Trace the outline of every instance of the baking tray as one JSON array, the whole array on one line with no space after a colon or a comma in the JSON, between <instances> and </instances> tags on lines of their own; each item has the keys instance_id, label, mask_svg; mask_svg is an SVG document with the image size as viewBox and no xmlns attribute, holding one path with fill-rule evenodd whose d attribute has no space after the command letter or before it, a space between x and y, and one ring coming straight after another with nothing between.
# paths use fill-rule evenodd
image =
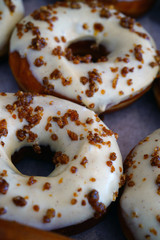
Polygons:
<instances>
[{"instance_id":1,"label":"baking tray","mask_svg":"<svg viewBox=\"0 0 160 240\"><path fill-rule=\"evenodd\" d=\"M144 95L138 100L130 106L126 108L113 113L103 115L103 120L107 126L119 135L118 143L124 160L127 155L132 148L142 139L155 130L160 127L160 112L156 103L152 89ZM97 225L86 231L76 235L72 236L75 239L80 240L84 240L88 239L93 240L126 240L121 230L117 212L118 207L118 203L114 203L111 207L108 213L104 219ZM160 14L159 16L160 8L160 1L157 1L153 8L145 15L137 20L146 28L150 34L151 34L155 41L158 49L160 49ZM8 59L6 58L0 62L0 91L9 92L15 92L19 89L17 84L12 74L8 64ZM27 15L35 9L39 8L40 6L55 2L50 0L24 0L25 10L25 15Z\"/></svg>"}]
</instances>

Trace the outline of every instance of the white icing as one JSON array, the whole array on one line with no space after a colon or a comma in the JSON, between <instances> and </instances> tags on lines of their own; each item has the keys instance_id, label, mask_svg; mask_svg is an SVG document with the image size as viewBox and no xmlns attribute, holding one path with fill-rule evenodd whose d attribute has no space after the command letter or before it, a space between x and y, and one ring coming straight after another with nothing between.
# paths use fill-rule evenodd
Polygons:
<instances>
[{"instance_id":1,"label":"white icing","mask_svg":"<svg viewBox=\"0 0 160 240\"><path fill-rule=\"evenodd\" d=\"M6 108L7 104L13 104L17 98L12 94L8 92L7 96L0 96L0 121L6 118L8 133L7 137L3 136L0 139L5 143L4 147L0 145L0 175L3 170L7 170L7 176L3 177L9 184L9 188L7 194L0 194L0 208L4 207L8 212L0 217L5 219L12 220L39 228L48 230L60 228L80 223L93 217L95 212L89 203L85 195L95 188L99 192L100 200L107 208L114 199L114 193L118 192L120 179L122 172L122 161L120 151L114 135L110 136L101 136L104 142L111 141L111 146L100 144L101 148L89 143L87 137L89 131L95 134L98 128L98 134L103 132L102 129L106 125L101 121L97 123L95 113L83 107L67 101L50 96L46 97L38 96L34 97L33 103L30 106L34 108L41 105L44 109L42 118L39 124L33 127L31 131L38 134L38 138L34 141L40 145L49 145L53 151L61 151L69 156L69 163L58 167L47 177L33 177L38 181L31 186L27 185L29 177L21 174L14 166L11 161L11 155L17 150L24 146L33 145L25 140L20 142L16 135L17 130L22 128L28 123L25 119L21 123L17 116L15 120ZM93 124L80 125L78 126L68 118L68 123L65 127L61 129L56 122L51 121L52 127L50 128L52 132L44 130L49 116L60 116L56 114L59 110L62 116L66 113L68 109L74 109L78 112L80 121L85 123L88 116L94 120ZM16 196L28 196L27 205L23 207L17 207L11 199ZM50 223L43 223L43 218L49 208L54 208L56 212L56 216L52 219ZM79 135L83 134L84 140L71 141L66 130L71 130ZM112 161L115 171L111 173L111 167L107 166L106 161L110 161L109 157L111 152L115 152L117 157L115 161ZM43 191L43 186L48 181L51 185L50 190ZM80 164L84 156L88 161L86 168ZM51 133L55 133L58 137L57 142L51 139ZM39 205L40 209L38 213L33 210L33 205ZM71 166L77 167L77 172L73 174L70 170ZM78 199L75 205L70 204L73 198ZM85 199L87 206L81 206L81 201ZM95 182L90 181L90 178L96 178ZM61 178L64 180L60 185L59 181ZM61 217L57 217L57 213L61 213ZM77 155L77 159L73 160L74 155ZM76 192L77 198L72 194ZM52 100L54 105L49 105ZM17 115L17 110L12 113ZM79 187L83 190L78 192ZM19 182L20 186L16 186Z\"/></svg>"},{"instance_id":2,"label":"white icing","mask_svg":"<svg viewBox=\"0 0 160 240\"><path fill-rule=\"evenodd\" d=\"M158 185L156 183L157 176L160 174L160 169L156 166L151 166L151 160L154 156L150 156L154 153L155 148L159 147L159 151L160 149L160 128L148 136L148 140L136 146L132 153L133 157L132 160L136 162L127 170L127 175L134 174L131 180L136 184L132 187L129 187L127 181L120 203L122 211L122 215L133 236L135 240L149 239L156 240L160 239L160 222L155 217L160 214L160 195L157 194ZM148 158L144 159L144 154L148 154ZM160 151L159 152L159 159L160 157Z\"/></svg>"},{"instance_id":3,"label":"white icing","mask_svg":"<svg viewBox=\"0 0 160 240\"><path fill-rule=\"evenodd\" d=\"M3 0L1 0L0 3L0 13L1 11L0 18L0 29L1 33L0 42L0 56L7 52L8 46L7 47L9 40L10 36L17 22L21 20L23 18L24 14L24 9L23 4L21 0L12 0L12 2L15 6L15 9L13 13L12 13L6 5Z\"/></svg>"},{"instance_id":4,"label":"white icing","mask_svg":"<svg viewBox=\"0 0 160 240\"><path fill-rule=\"evenodd\" d=\"M155 45L153 40L150 35L150 41L139 36L135 33L121 26L118 17L125 15L120 14L114 16L115 10L109 10L113 14L109 19L100 17L100 12L101 8L97 8L97 12L91 12L91 8L86 5L81 3L81 9L73 9L60 7L56 8L57 14L52 15L58 17L57 21L53 22L53 31L48 30L48 26L47 22L34 20L32 16L28 16L22 20L22 23L26 23L30 21L40 28L41 37L46 38L47 46L40 51L31 50L28 47L34 37L30 31L24 34L24 35L20 40L17 36L17 29L13 32L10 48L11 52L18 51L22 58L26 56L30 66L30 69L37 80L42 84L43 77L48 76L52 73L54 69L59 69L65 78L72 78L72 84L64 87L61 83L61 80L50 80L49 83L54 85L54 90L60 94L72 99L77 99L77 95L82 96L82 101L88 108L90 104L94 103L95 107L92 109L99 114L105 110L129 98L131 94L135 95L149 86L156 76L158 70L158 66L153 68L149 67L149 63L154 61L155 51ZM73 64L73 62L69 61L64 57L59 58L51 54L52 50L60 45L63 50L71 43L77 40L86 39L89 37L92 38L98 43L103 43L111 52L108 57L108 61L99 63L89 63ZM99 88L98 92L94 93L93 97L87 97L85 93L89 84L83 85L80 81L80 77L84 76L88 77L88 72L93 70L95 67L101 75L103 83L101 84L97 83ZM134 48L138 44L142 45L144 64L136 60L134 53L130 53L129 50ZM34 64L35 59L41 56L45 57L43 61L47 62L47 66L36 67ZM134 68L134 72L129 72L126 77L122 77L121 70L124 66L130 68ZM119 57L125 58L125 54L129 54L129 63L119 62L115 62L116 58ZM101 32L96 32L93 27L95 23L101 23L105 29ZM143 27L136 25L134 27L135 31L148 34ZM116 89L113 89L112 82L118 73L119 77ZM61 41L58 43L54 40L54 36L60 39L63 35L66 39L66 43ZM127 79L132 79L133 83L131 86L127 86ZM118 67L118 71L114 74L110 68L114 68ZM87 30L83 28L83 23L87 23L88 27ZM122 95L118 94L121 90L125 93ZM105 90L105 94L101 94L101 90ZM137 68L142 64L142 69Z\"/></svg>"}]
</instances>

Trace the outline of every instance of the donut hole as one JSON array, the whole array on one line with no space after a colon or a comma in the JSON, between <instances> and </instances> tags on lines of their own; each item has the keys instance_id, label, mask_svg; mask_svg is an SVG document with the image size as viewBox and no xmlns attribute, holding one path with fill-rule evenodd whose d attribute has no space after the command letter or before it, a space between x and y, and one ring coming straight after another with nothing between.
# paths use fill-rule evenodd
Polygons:
<instances>
[{"instance_id":1,"label":"donut hole","mask_svg":"<svg viewBox=\"0 0 160 240\"><path fill-rule=\"evenodd\" d=\"M23 147L19 150L14 152L11 157L12 162L17 169L23 174L29 176L42 176L46 177L47 176L55 169L55 165L53 162L53 158L55 154L56 153L50 150L52 149L48 146L40 146L41 151L39 152L35 151L33 147L29 146L25 146L27 147Z\"/></svg>"},{"instance_id":2,"label":"donut hole","mask_svg":"<svg viewBox=\"0 0 160 240\"><path fill-rule=\"evenodd\" d=\"M87 39L79 39L75 41L70 43L67 48L67 52L66 56L69 61L73 61L75 63L84 62L82 63L87 63L91 62L95 63L100 62L105 62L108 60L107 56L111 53L103 43L99 43L99 45L94 38L89 38Z\"/></svg>"}]
</instances>

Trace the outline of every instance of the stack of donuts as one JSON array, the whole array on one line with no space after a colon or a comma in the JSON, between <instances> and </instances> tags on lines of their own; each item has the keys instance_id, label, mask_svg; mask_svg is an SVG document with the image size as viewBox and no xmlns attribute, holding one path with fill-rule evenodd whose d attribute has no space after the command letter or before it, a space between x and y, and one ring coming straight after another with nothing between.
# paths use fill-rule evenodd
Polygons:
<instances>
[{"instance_id":1,"label":"stack of donuts","mask_svg":"<svg viewBox=\"0 0 160 240\"><path fill-rule=\"evenodd\" d=\"M154 1L148 1L144 9L139 9L140 4L144 5L144 0L137 1L140 3L124 1L62 1L41 7L23 18L24 12L23 3L19 0L1 0L0 5L0 27L3 33L0 42L0 55L9 54L9 64L13 74L21 90L15 93L0 92L0 220L0 232L4 239L15 239L15 232L10 236L3 232L10 224L14 227L31 233L30 237L36 233L35 229L63 231L65 234L81 231L92 226L105 216L111 203L115 201L119 194L119 189L125 184L120 203L120 219L124 232L128 239L160 239L159 225L160 218L158 210L160 176L159 172L160 150L160 130L156 131L142 141L133 149L124 162L124 171L122 156L117 142L118 134L108 128L97 115L119 110L129 105L139 98L150 89L154 80L158 76L160 61L160 54L152 37L132 16L138 16L149 9ZM20 152L24 149L32 149L39 156L42 152L44 147L49 147L54 169L47 177L23 175L13 164L13 156L16 151ZM158 91L159 81L154 83L155 94L158 100L160 95ZM151 207L148 192L150 196L154 195L154 201ZM41 235L41 230L37 230L37 237ZM63 239L63 237L56 235L56 239ZM52 237L46 234L46 239Z\"/></svg>"}]
</instances>

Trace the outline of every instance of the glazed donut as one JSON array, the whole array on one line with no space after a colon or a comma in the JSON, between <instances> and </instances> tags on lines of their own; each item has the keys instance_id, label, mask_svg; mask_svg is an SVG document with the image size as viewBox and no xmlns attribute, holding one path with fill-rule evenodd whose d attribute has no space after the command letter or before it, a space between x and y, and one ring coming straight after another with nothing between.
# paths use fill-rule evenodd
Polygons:
<instances>
[{"instance_id":1,"label":"glazed donut","mask_svg":"<svg viewBox=\"0 0 160 240\"><path fill-rule=\"evenodd\" d=\"M88 4L72 2L73 3L60 3L43 7L23 19L17 26L11 38L10 51L10 66L15 77L21 88L33 92L46 93L68 99L82 104L93 110L98 114L107 111L116 110L129 104L142 95L150 86L158 71L158 67L155 59L156 53L153 40L140 24L136 23L134 20L119 13L115 10L101 7L95 4Z\"/></svg>"},{"instance_id":2,"label":"glazed donut","mask_svg":"<svg viewBox=\"0 0 160 240\"><path fill-rule=\"evenodd\" d=\"M10 36L17 22L19 21L23 18L24 14L24 9L23 4L21 0L1 0L0 3L0 28L1 32L0 43L0 56L4 55L7 52L8 48L8 44Z\"/></svg>"},{"instance_id":3,"label":"glazed donut","mask_svg":"<svg viewBox=\"0 0 160 240\"><path fill-rule=\"evenodd\" d=\"M79 224L92 218L100 218L105 212L110 203L116 199L123 175L121 155L116 141L115 134L103 124L94 112L74 103L59 99L52 96L34 96L29 93L19 92L15 94L7 93L9 94L2 93L0 97L0 110L1 114L0 125L0 200L0 217L6 220L15 221L20 223L47 230L63 228L74 225ZM15 151L27 146L33 146L36 152L40 152L42 146L46 146L49 145L52 151L56 151L52 161L55 163L55 169L48 177L28 176L21 174L15 167L11 161L11 157Z\"/></svg>"},{"instance_id":4,"label":"glazed donut","mask_svg":"<svg viewBox=\"0 0 160 240\"><path fill-rule=\"evenodd\" d=\"M121 215L124 222L123 226L124 232L129 240L143 240L149 239L156 240L160 239L160 229L159 227L160 221L160 171L159 167L160 167L160 129L158 129L138 144L131 152L125 161L124 166L126 173L126 185L120 201L121 209Z\"/></svg>"}]
</instances>

